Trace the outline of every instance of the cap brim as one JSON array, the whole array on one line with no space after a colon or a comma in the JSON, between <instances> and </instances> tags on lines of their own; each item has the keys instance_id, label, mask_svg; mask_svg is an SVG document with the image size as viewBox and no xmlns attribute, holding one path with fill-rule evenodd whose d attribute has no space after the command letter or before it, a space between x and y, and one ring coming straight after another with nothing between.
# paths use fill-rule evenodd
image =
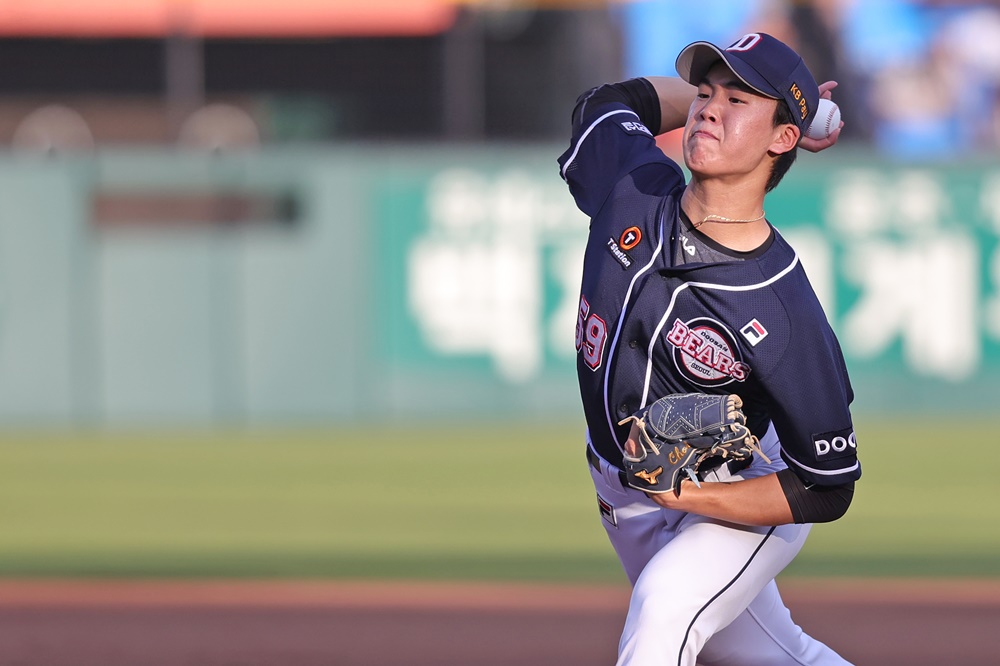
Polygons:
<instances>
[{"instance_id":1,"label":"cap brim","mask_svg":"<svg viewBox=\"0 0 1000 666\"><path fill-rule=\"evenodd\" d=\"M728 54L713 44L704 41L691 43L683 49L678 56L675 63L676 70L680 77L693 85L700 85L707 75L708 71L717 63L721 61L725 63L734 74L746 85L763 96L775 99L782 99L782 95L777 91L772 89L755 70L737 57L728 57Z\"/></svg>"}]
</instances>

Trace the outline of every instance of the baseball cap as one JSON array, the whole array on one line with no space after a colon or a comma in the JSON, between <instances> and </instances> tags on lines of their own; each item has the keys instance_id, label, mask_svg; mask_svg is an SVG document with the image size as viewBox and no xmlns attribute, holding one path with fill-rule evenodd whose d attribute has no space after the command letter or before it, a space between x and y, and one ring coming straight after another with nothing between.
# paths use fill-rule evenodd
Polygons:
<instances>
[{"instance_id":1,"label":"baseball cap","mask_svg":"<svg viewBox=\"0 0 1000 666\"><path fill-rule=\"evenodd\" d=\"M815 115L819 99L819 90L815 80L802 59L795 51L779 40L765 33L751 33L744 36L725 49L704 41L695 42L685 47L677 57L675 65L678 74L685 80L694 85L700 84L712 66L721 60L748 86L764 96L785 101L801 131L805 133Z\"/></svg>"}]
</instances>

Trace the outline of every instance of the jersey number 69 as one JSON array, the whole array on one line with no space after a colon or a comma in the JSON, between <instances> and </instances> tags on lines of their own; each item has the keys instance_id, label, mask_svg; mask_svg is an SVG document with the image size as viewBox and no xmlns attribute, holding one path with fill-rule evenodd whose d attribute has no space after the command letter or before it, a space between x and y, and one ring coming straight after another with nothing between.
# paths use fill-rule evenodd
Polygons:
<instances>
[{"instance_id":1,"label":"jersey number 69","mask_svg":"<svg viewBox=\"0 0 1000 666\"><path fill-rule=\"evenodd\" d=\"M607 338L607 326L605 321L597 315L590 312L590 306L585 296L581 296L575 333L575 345L578 352L582 353L584 362L593 370L599 368L602 362L605 343Z\"/></svg>"}]
</instances>

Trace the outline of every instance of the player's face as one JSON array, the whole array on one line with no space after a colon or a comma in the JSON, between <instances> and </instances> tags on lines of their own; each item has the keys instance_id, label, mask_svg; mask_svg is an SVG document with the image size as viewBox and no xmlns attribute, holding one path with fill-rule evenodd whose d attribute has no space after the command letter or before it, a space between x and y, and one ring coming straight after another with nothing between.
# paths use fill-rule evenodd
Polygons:
<instances>
[{"instance_id":1,"label":"player's face","mask_svg":"<svg viewBox=\"0 0 1000 666\"><path fill-rule=\"evenodd\" d=\"M785 152L788 148L775 147L782 133L789 131L789 126L774 127L773 119L778 101L752 91L721 61L712 68L698 87L697 95L689 110L682 141L685 164L699 178L737 177L756 172L769 175L772 158L768 156L768 151Z\"/></svg>"}]
</instances>

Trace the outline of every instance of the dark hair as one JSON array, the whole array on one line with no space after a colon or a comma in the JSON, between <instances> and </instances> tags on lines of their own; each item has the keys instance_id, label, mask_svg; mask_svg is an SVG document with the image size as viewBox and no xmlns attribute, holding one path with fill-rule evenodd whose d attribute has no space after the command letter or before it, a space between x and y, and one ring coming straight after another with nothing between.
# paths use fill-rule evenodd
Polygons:
<instances>
[{"instance_id":1,"label":"dark hair","mask_svg":"<svg viewBox=\"0 0 1000 666\"><path fill-rule=\"evenodd\" d=\"M765 187L765 192L769 192L777 186L795 161L797 156L797 146L778 156L773 164L771 173ZM787 105L783 100L778 100L775 111L773 121L774 128L786 124L795 124L791 111Z\"/></svg>"}]
</instances>

